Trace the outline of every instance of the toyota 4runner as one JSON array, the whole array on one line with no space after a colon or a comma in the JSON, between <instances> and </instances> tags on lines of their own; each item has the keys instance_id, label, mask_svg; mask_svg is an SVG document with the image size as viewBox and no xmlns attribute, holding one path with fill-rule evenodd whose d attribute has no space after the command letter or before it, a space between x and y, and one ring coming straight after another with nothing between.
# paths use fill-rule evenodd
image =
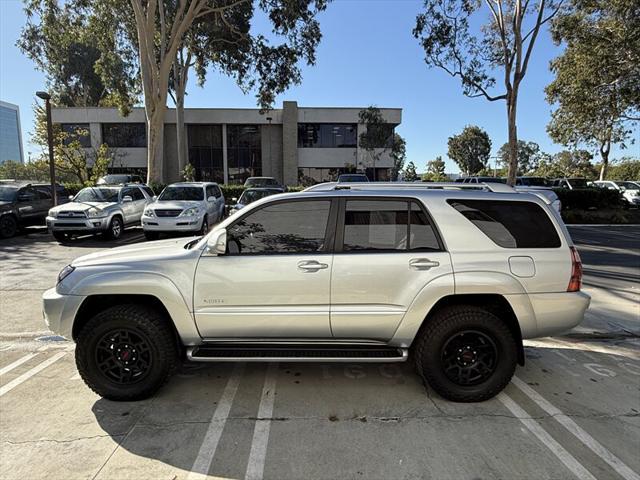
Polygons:
<instances>
[{"instance_id":1,"label":"toyota 4runner","mask_svg":"<svg viewBox=\"0 0 640 480\"><path fill-rule=\"evenodd\" d=\"M524 364L523 339L550 335L572 328L582 320L591 298L580 291L582 270L579 256L559 215L537 195L516 192L505 185L417 184L330 184L300 193L274 195L255 202L218 225L203 238L150 242L83 256L61 270L56 287L43 294L45 319L51 330L76 341L76 366L87 385L103 397L116 400L142 399L154 393L169 377L182 359L204 362L273 361L288 362L403 362L411 358L420 376L444 398L462 402L481 401L496 395L509 383L517 364Z\"/></svg>"}]
</instances>

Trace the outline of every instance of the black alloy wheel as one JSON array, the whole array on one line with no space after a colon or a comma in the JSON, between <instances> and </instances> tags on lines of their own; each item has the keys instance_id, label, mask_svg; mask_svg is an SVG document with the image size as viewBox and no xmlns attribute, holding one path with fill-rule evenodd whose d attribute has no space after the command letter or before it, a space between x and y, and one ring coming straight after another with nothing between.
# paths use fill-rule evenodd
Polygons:
<instances>
[{"instance_id":1,"label":"black alloy wheel","mask_svg":"<svg viewBox=\"0 0 640 480\"><path fill-rule=\"evenodd\" d=\"M153 355L149 341L145 334L139 330L132 328L119 328L106 333L97 343L95 354L95 361L99 370L106 378L115 383L126 385L137 383L147 376L153 365Z\"/></svg>"},{"instance_id":2,"label":"black alloy wheel","mask_svg":"<svg viewBox=\"0 0 640 480\"><path fill-rule=\"evenodd\" d=\"M4 215L0 217L0 238L10 238L14 236L17 232L17 227L18 227L16 219L13 215Z\"/></svg>"},{"instance_id":3,"label":"black alloy wheel","mask_svg":"<svg viewBox=\"0 0 640 480\"><path fill-rule=\"evenodd\" d=\"M499 360L497 346L490 336L482 332L474 330L467 330L455 334L446 341L441 353L441 359L445 374L451 381L459 385L476 385L485 381L494 373Z\"/></svg>"}]
</instances>

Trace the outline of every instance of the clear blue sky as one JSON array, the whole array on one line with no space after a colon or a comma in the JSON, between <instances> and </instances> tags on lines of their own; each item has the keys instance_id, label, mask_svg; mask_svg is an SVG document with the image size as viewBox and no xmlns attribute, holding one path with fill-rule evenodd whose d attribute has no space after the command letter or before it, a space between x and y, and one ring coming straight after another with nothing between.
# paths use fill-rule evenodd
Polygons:
<instances>
[{"instance_id":1,"label":"clear blue sky","mask_svg":"<svg viewBox=\"0 0 640 480\"><path fill-rule=\"evenodd\" d=\"M421 10L422 2L410 0L335 0L320 17L323 39L318 51L316 66L304 68L302 84L291 88L277 99L276 108L281 107L282 100L296 100L300 106L359 106L399 107L403 109L402 123L397 131L407 139L408 159L415 163L419 171L424 171L426 162L440 155L447 160L447 172L458 172L456 165L446 157L448 137L458 132L467 124L480 125L492 138L494 155L507 138L504 102L488 102L482 98L471 99L462 95L458 82L439 70L426 68L421 49L411 34L416 14ZM35 148L27 143L33 123L32 107L35 91L44 87L44 76L14 45L25 19L20 0L0 0L0 99L20 105L26 158ZM518 134L521 139L536 141L545 152L554 153L563 148L552 142L545 132L551 109L544 99L544 87L553 79L548 68L549 61L559 53L546 31L537 42L527 76L524 81L519 101ZM256 107L253 94L244 95L232 81L213 72L202 89L193 83L188 88L186 107ZM614 150L613 156L640 155L640 141L624 151Z\"/></svg>"}]
</instances>

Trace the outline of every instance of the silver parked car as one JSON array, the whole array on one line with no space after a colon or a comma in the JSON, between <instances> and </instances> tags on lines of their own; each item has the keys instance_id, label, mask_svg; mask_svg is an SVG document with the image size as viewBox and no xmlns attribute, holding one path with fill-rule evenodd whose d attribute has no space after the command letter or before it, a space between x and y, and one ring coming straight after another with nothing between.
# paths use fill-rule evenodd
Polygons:
<instances>
[{"instance_id":1,"label":"silver parked car","mask_svg":"<svg viewBox=\"0 0 640 480\"><path fill-rule=\"evenodd\" d=\"M236 202L229 210L229 214L232 214L240 210L253 202L271 195L284 193L284 189L280 188L273 187L269 188L247 188L238 199L232 197L232 201Z\"/></svg>"},{"instance_id":2,"label":"silver parked car","mask_svg":"<svg viewBox=\"0 0 640 480\"><path fill-rule=\"evenodd\" d=\"M334 183L303 192L269 196L255 202L221 223L202 239L175 239L135 245L80 257L60 271L57 285L43 294L45 320L49 329L76 342L76 365L86 384L101 396L118 401L149 397L166 381L182 359L201 362L271 361L294 362L403 362L411 358L419 375L444 398L462 402L480 401L493 397L509 383L517 364L525 364L523 339L547 336L570 329L581 322L591 298L581 291L581 260L559 215L541 198L497 183L487 192L477 185L453 184Z\"/></svg>"},{"instance_id":3,"label":"silver parked car","mask_svg":"<svg viewBox=\"0 0 640 480\"><path fill-rule=\"evenodd\" d=\"M74 196L70 198L70 202L50 209L46 221L48 229L59 242L63 242L76 235L81 235L101 233L107 238L116 239L120 237L127 226L139 225L140 219L145 208L152 201L153 191L145 185L133 185L88 187L83 189Z\"/></svg>"},{"instance_id":4,"label":"silver parked car","mask_svg":"<svg viewBox=\"0 0 640 480\"><path fill-rule=\"evenodd\" d=\"M179 232L205 235L209 230L209 226L219 222L224 217L225 205L225 199L219 186L212 182L182 182L172 184L166 187L155 201L145 209L141 220L144 233L147 239L154 240L158 239L161 233Z\"/></svg>"}]
</instances>

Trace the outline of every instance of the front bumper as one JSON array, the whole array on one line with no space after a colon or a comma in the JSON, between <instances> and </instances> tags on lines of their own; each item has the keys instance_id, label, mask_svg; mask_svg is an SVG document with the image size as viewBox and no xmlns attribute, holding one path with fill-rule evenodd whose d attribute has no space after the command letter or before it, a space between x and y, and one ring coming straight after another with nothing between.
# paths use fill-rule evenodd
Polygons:
<instances>
[{"instance_id":1,"label":"front bumper","mask_svg":"<svg viewBox=\"0 0 640 480\"><path fill-rule=\"evenodd\" d=\"M142 226L144 231L159 232L194 232L199 231L202 227L204 216L196 217L152 217L143 215L141 219Z\"/></svg>"},{"instance_id":2,"label":"front bumper","mask_svg":"<svg viewBox=\"0 0 640 480\"><path fill-rule=\"evenodd\" d=\"M536 334L524 338L541 337L562 333L573 328L583 321L585 313L591 301L591 297L585 293L581 291L577 292L546 293L536 294L529 294L529 298L535 317L537 326L537 330Z\"/></svg>"},{"instance_id":3,"label":"front bumper","mask_svg":"<svg viewBox=\"0 0 640 480\"><path fill-rule=\"evenodd\" d=\"M72 335L73 322L79 309L86 297L77 295L63 295L58 293L55 287L44 292L42 297L43 303L42 307L44 320L48 328L53 332L57 334L70 339Z\"/></svg>"},{"instance_id":4,"label":"front bumper","mask_svg":"<svg viewBox=\"0 0 640 480\"><path fill-rule=\"evenodd\" d=\"M47 227L49 231L54 232L58 231L63 232L86 233L91 233L108 230L109 224L109 217L93 218L60 218L48 216L47 215L46 220Z\"/></svg>"}]
</instances>

